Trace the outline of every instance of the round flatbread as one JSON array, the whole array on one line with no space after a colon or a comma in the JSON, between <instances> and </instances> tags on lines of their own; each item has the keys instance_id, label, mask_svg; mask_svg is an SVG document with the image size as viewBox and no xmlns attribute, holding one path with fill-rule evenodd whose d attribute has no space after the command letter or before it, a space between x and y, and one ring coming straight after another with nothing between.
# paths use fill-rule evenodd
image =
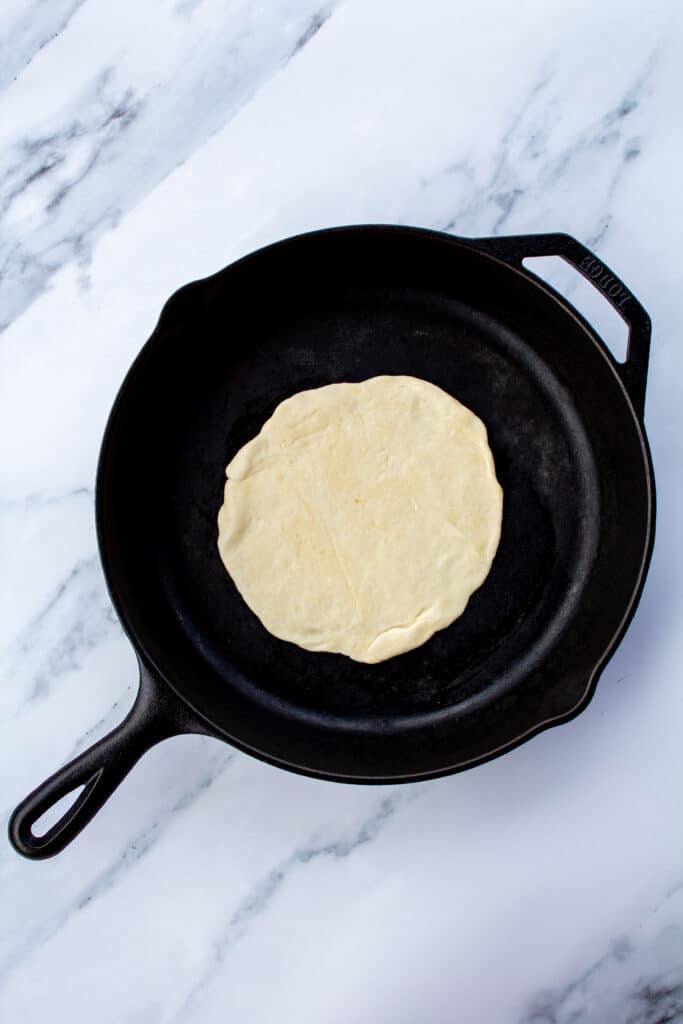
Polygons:
<instances>
[{"instance_id":1,"label":"round flatbread","mask_svg":"<svg viewBox=\"0 0 683 1024\"><path fill-rule=\"evenodd\" d=\"M375 663L417 647L462 614L471 594L483 583L490 569L500 539L503 499L483 422L467 408L431 382L407 376L380 376L358 383L340 383L298 393L280 403L256 437L243 446L228 465L224 501L218 516L220 557L245 601L271 634L310 650L342 653L360 662Z\"/></svg>"}]
</instances>

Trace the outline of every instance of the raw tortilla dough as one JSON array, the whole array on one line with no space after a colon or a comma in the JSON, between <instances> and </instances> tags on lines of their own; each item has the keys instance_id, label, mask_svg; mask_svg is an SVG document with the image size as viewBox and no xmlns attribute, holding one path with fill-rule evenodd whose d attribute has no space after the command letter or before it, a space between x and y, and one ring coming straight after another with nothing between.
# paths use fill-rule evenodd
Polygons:
<instances>
[{"instance_id":1,"label":"raw tortilla dough","mask_svg":"<svg viewBox=\"0 0 683 1024\"><path fill-rule=\"evenodd\" d=\"M256 437L243 446L228 465L224 501L218 516L220 557L247 604L271 633L311 651L341 652L360 662L375 663L417 647L462 614L470 597L488 575L499 542L502 517L502 495L483 423L472 412L437 386L411 376L379 376L360 383L340 383L298 393L281 403Z\"/></svg>"}]
</instances>

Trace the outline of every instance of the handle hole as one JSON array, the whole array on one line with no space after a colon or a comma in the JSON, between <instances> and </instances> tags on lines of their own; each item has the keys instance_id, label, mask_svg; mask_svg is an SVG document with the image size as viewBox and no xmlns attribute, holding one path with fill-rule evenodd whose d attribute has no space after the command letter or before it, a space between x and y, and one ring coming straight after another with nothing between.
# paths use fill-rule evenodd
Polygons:
<instances>
[{"instance_id":1,"label":"handle hole","mask_svg":"<svg viewBox=\"0 0 683 1024\"><path fill-rule=\"evenodd\" d=\"M540 257L528 257L523 260L523 266L538 277L550 284L553 288L570 301L575 308L586 318L609 348L615 359L621 363L627 361L629 330L626 322L615 309L601 291L563 258L559 256L542 256Z\"/></svg>"},{"instance_id":2,"label":"handle hole","mask_svg":"<svg viewBox=\"0 0 683 1024\"><path fill-rule=\"evenodd\" d=\"M59 822L71 806L73 806L85 788L85 784L76 787L63 796L54 804L47 809L31 826L31 831L34 837L39 839L46 835L53 826Z\"/></svg>"}]
</instances>

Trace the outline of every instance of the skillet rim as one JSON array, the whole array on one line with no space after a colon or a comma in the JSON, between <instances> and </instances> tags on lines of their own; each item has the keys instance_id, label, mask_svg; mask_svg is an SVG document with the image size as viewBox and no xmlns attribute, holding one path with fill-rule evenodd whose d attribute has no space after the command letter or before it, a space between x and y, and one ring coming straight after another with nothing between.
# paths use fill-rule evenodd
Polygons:
<instances>
[{"instance_id":1,"label":"skillet rim","mask_svg":"<svg viewBox=\"0 0 683 1024\"><path fill-rule=\"evenodd\" d=\"M644 426L619 370L620 365L590 323L562 295L532 272L497 254L490 244L498 239L463 238L427 228L377 223L322 228L281 239L248 253L215 273L182 286L173 293L164 305L154 329L129 368L117 393L106 424L97 465L95 496L96 525L99 554L109 595L122 627L140 662L142 675L150 672L171 689L174 695L202 724L202 731L222 739L265 762L303 775L335 781L365 784L403 783L441 777L481 764L514 748L546 729L569 721L585 710L592 698L603 670L625 634L638 606L651 560L655 537L656 495L651 453ZM128 612L125 600L117 590L109 556L103 523L103 482L107 469L107 459L120 415L125 406L128 392L151 353L160 343L165 329L177 305L233 271L237 267L255 261L262 255L319 236L362 234L390 234L446 243L461 249L473 250L540 291L562 309L585 334L607 365L627 406L641 451L646 493L647 518L645 528L647 536L639 569L621 619L586 681L583 693L572 706L535 723L518 735L481 755L440 768L397 775L352 775L342 772L329 772L293 762L259 749L234 736L197 707L169 671L158 664L144 640L145 627L137 629ZM516 236L520 241L542 237L573 240L570 236L555 233L551 236Z\"/></svg>"}]
</instances>

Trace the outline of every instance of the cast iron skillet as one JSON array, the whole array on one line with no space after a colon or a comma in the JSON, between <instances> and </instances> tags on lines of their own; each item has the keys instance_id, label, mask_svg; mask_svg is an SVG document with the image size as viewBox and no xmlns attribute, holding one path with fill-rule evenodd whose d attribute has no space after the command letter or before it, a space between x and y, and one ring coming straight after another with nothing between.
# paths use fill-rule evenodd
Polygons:
<instances>
[{"instance_id":1,"label":"cast iron skillet","mask_svg":"<svg viewBox=\"0 0 683 1024\"><path fill-rule=\"evenodd\" d=\"M602 668L626 629L640 595L654 540L654 481L642 420L650 336L649 316L618 279L578 242L564 235L465 240L429 231L386 226L362 226L309 233L270 246L174 294L122 385L104 436L97 477L96 512L100 551L111 598L140 660L140 688L134 707L121 726L43 783L17 808L10 822L11 842L26 857L43 858L62 850L94 815L144 752L165 738L185 731L214 735L274 765L325 779L368 783L412 781L454 772L498 755L551 724L567 720L587 706ZM218 558L216 516L222 500L225 464L255 434L280 401L295 392L337 381L359 381L378 374L411 374L434 382L470 407L486 424L505 498L502 540L490 574L460 619L418 649L377 665L358 664L340 655L307 652L270 636L242 600ZM602 290L630 326L628 359L619 365L590 327L565 300L521 267L524 257L560 254ZM67 812L41 837L31 827L53 803L82 784L84 789Z\"/></svg>"}]
</instances>

